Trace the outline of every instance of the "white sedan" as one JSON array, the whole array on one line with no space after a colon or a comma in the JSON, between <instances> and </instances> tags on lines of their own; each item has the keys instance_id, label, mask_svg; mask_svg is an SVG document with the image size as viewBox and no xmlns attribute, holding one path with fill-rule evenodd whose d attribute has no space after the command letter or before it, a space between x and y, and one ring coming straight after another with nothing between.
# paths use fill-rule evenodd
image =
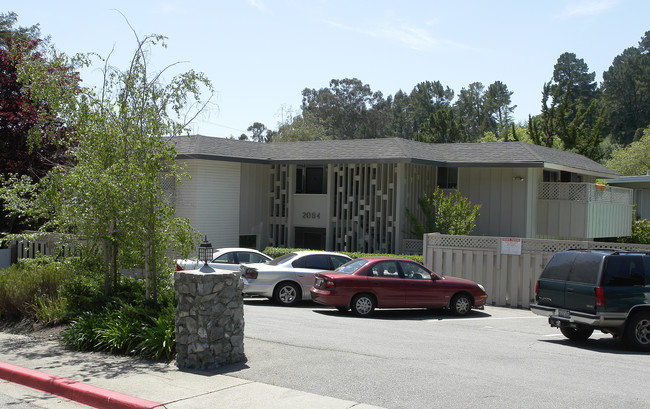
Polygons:
<instances>
[{"instance_id":1,"label":"white sedan","mask_svg":"<svg viewBox=\"0 0 650 409\"><path fill-rule=\"evenodd\" d=\"M351 260L348 256L337 253L320 251L296 251L276 258L267 263L242 265L240 269L244 280L244 295L255 295L267 297L284 306L293 306L301 300L311 300L310 289L314 284L314 277L317 272L333 270L339 266Z\"/></svg>"},{"instance_id":2,"label":"white sedan","mask_svg":"<svg viewBox=\"0 0 650 409\"><path fill-rule=\"evenodd\" d=\"M273 259L260 251L248 248L223 248L214 250L212 259L208 264L211 268L221 270L240 271L240 265L244 263L264 263ZM194 270L199 269L205 264L201 261L191 259L189 260L176 260L177 270Z\"/></svg>"}]
</instances>

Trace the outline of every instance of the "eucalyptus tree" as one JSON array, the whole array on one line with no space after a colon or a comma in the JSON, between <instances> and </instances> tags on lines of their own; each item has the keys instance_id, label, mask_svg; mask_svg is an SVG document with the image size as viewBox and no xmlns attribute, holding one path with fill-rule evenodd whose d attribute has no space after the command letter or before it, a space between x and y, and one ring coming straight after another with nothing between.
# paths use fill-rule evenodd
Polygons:
<instances>
[{"instance_id":1,"label":"eucalyptus tree","mask_svg":"<svg viewBox=\"0 0 650 409\"><path fill-rule=\"evenodd\" d=\"M333 139L352 139L362 137L362 124L368 121L367 112L374 104L383 99L381 93L373 93L370 86L355 78L346 78L341 80L335 79L331 80L328 88L317 89L305 89L302 93L303 97L301 106L303 119L311 118L317 123L325 127L327 135Z\"/></svg>"}]
</instances>

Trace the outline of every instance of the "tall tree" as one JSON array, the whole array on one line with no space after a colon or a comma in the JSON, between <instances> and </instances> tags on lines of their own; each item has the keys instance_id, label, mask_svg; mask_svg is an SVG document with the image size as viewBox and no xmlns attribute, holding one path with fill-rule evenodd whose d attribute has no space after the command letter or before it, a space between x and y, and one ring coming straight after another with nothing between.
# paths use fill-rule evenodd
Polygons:
<instances>
[{"instance_id":1,"label":"tall tree","mask_svg":"<svg viewBox=\"0 0 650 409\"><path fill-rule=\"evenodd\" d=\"M317 115L307 113L300 115L289 112L284 122L280 124L278 131L273 134L273 141L283 142L294 141L305 141L329 139L325 125Z\"/></svg>"},{"instance_id":2,"label":"tall tree","mask_svg":"<svg viewBox=\"0 0 650 409\"><path fill-rule=\"evenodd\" d=\"M484 104L484 85L479 82L473 82L467 88L463 88L459 94L455 106L463 123L469 141L475 141L481 138L483 134L489 127L486 126L487 113Z\"/></svg>"},{"instance_id":3,"label":"tall tree","mask_svg":"<svg viewBox=\"0 0 650 409\"><path fill-rule=\"evenodd\" d=\"M351 79L346 79L341 80L333 79L329 82L329 87L320 90L308 89L303 90L302 113L304 117L311 117L318 118L318 122L325 126L328 134L334 139L351 139L361 137L361 125L367 121L367 111L378 101L382 99L381 93L373 93L368 85L355 78Z\"/></svg>"},{"instance_id":4,"label":"tall tree","mask_svg":"<svg viewBox=\"0 0 650 409\"><path fill-rule=\"evenodd\" d=\"M544 84L542 96L542 111L540 115L540 126L537 130L542 134L530 133L534 140L539 140L543 146L555 146L559 143L563 149L585 155L595 160L602 158L601 144L604 139L605 112L602 108L594 79L595 73L590 73L587 66L582 59L577 59L574 53L564 53L558 59L553 72L553 79L548 83Z\"/></svg>"},{"instance_id":5,"label":"tall tree","mask_svg":"<svg viewBox=\"0 0 650 409\"><path fill-rule=\"evenodd\" d=\"M434 143L456 143L465 141L465 134L461 124L457 120L454 109L450 107L445 107L438 110L434 113L421 125L420 132L416 135L415 140L423 142Z\"/></svg>"},{"instance_id":6,"label":"tall tree","mask_svg":"<svg viewBox=\"0 0 650 409\"><path fill-rule=\"evenodd\" d=\"M68 67L59 66L56 60L49 61L39 50L43 42L37 37L39 33L38 26L27 28L13 27L18 19L15 13L0 14L0 179L10 174L24 175L33 180L39 180L54 166L64 163L67 159L62 142L70 132L65 123L58 118L52 108L53 100L32 98L31 89L19 81L20 68L29 61L40 64L44 69L57 73L72 89L78 82L77 73ZM38 223L29 223L17 215L9 216L3 209L0 213L0 232L15 233L26 228L38 228Z\"/></svg>"},{"instance_id":7,"label":"tall tree","mask_svg":"<svg viewBox=\"0 0 650 409\"><path fill-rule=\"evenodd\" d=\"M498 137L503 134L507 137L507 129L512 123L512 115L517 105L511 105L511 97L514 93L509 91L507 85L500 81L496 81L489 85L483 97L486 116L485 121L487 121L486 127L495 133Z\"/></svg>"},{"instance_id":8,"label":"tall tree","mask_svg":"<svg viewBox=\"0 0 650 409\"><path fill-rule=\"evenodd\" d=\"M650 124L650 31L647 31L637 47L632 47L625 50L613 60L612 64L607 71L603 73L602 89L607 108L611 134L618 143L627 144L639 138L643 129Z\"/></svg>"},{"instance_id":9,"label":"tall tree","mask_svg":"<svg viewBox=\"0 0 650 409\"><path fill-rule=\"evenodd\" d=\"M416 134L420 131L422 124L426 121L430 119L433 114L442 109L450 106L454 96L454 91L448 87L444 87L439 81L432 82L426 81L416 85L409 95L407 111L408 119L410 123L412 135L409 139L416 138Z\"/></svg>"},{"instance_id":10,"label":"tall tree","mask_svg":"<svg viewBox=\"0 0 650 409\"><path fill-rule=\"evenodd\" d=\"M252 133L251 138L253 141L260 142L271 142L272 134L269 129L267 129L265 125L259 122L255 122L255 123L247 128L247 131ZM246 139L248 138L243 138Z\"/></svg>"},{"instance_id":11,"label":"tall tree","mask_svg":"<svg viewBox=\"0 0 650 409\"><path fill-rule=\"evenodd\" d=\"M589 72L588 66L583 59L578 59L574 53L565 52L560 56L555 64L550 89L551 94L556 104L562 104L566 115L565 119L568 123L573 120L580 110L585 111L597 96L597 84L595 81L595 72Z\"/></svg>"},{"instance_id":12,"label":"tall tree","mask_svg":"<svg viewBox=\"0 0 650 409\"><path fill-rule=\"evenodd\" d=\"M390 109L389 122L387 132L388 136L406 139L413 139L413 131L409 123L408 113L407 111L409 104L409 96L401 90L398 90L394 96L387 97L387 100L390 105Z\"/></svg>"},{"instance_id":13,"label":"tall tree","mask_svg":"<svg viewBox=\"0 0 650 409\"><path fill-rule=\"evenodd\" d=\"M97 90L86 89L78 96L62 82L62 78L33 60L23 65L20 81L30 87L32 98L44 97L54 105L66 123L73 124L80 138L76 146L69 152L75 165L54 167L38 184L42 192L34 197L34 214L49 214L51 222L41 229L52 228L59 232L83 237L92 247L101 249L105 263L105 293L109 294L118 268L144 267L147 299L157 301L157 282L161 271L170 266L169 255L174 248L186 254L195 248L196 238L187 220L176 219L164 186L181 180L182 172L175 160L176 153L170 137L189 133L188 124L198 113L185 107L204 107L206 103L201 97L203 91L212 89L210 83L203 75L190 71L174 76L168 85L161 83L162 72L152 73L149 67L150 48L165 41L163 36L152 35L140 39L136 34L137 46L129 67L123 71L113 69L105 62L103 86ZM3 193L5 197L16 197L30 186L30 182L16 177ZM72 64L64 55L58 54L62 65Z\"/></svg>"}]
</instances>

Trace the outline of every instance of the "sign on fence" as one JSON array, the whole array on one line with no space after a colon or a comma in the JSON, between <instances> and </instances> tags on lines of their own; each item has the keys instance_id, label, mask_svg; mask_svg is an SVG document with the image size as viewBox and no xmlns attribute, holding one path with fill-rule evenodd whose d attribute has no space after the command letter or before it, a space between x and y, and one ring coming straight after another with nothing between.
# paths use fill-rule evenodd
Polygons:
<instances>
[{"instance_id":1,"label":"sign on fence","mask_svg":"<svg viewBox=\"0 0 650 409\"><path fill-rule=\"evenodd\" d=\"M424 235L423 247L423 263L438 274L458 277L471 280L483 285L488 293L488 305L528 308L534 300L534 288L539 275L555 252L572 249L602 248L615 249L633 249L650 251L650 246L635 244L556 240L475 236L459 236L432 233Z\"/></svg>"},{"instance_id":2,"label":"sign on fence","mask_svg":"<svg viewBox=\"0 0 650 409\"><path fill-rule=\"evenodd\" d=\"M520 255L521 253L521 238L501 238L501 254Z\"/></svg>"}]
</instances>

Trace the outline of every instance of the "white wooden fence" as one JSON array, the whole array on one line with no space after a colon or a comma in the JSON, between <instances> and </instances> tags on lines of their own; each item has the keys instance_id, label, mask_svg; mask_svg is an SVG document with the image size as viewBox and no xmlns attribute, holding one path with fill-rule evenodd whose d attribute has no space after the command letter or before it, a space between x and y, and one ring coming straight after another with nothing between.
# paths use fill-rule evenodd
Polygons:
<instances>
[{"instance_id":1,"label":"white wooden fence","mask_svg":"<svg viewBox=\"0 0 650 409\"><path fill-rule=\"evenodd\" d=\"M58 254L69 255L73 252L72 246L68 244L65 245L61 243L59 235L52 233L48 233L34 240L14 240L7 243L7 249L1 249L10 253L10 259L11 263L15 263L18 259L25 259L34 258L40 255L54 255Z\"/></svg>"},{"instance_id":2,"label":"white wooden fence","mask_svg":"<svg viewBox=\"0 0 650 409\"><path fill-rule=\"evenodd\" d=\"M473 236L458 236L433 233L424 235L423 252L423 263L439 275L459 277L471 280L483 285L488 293L488 305L527 308L534 299L535 283L544 267L555 252L571 249L633 249L650 251L650 245L596 242L588 241L569 241Z\"/></svg>"}]
</instances>

